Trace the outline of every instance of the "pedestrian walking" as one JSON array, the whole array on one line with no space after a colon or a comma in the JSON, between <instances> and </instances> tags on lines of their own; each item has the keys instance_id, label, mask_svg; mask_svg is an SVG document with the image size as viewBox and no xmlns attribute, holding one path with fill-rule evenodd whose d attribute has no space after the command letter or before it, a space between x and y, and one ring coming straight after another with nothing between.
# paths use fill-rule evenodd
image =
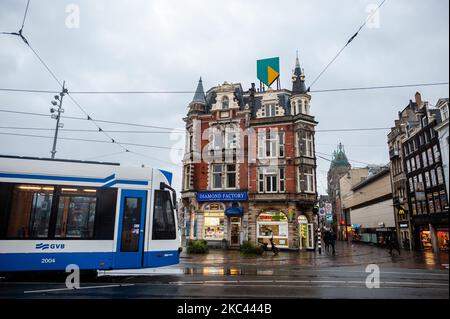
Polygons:
<instances>
[{"instance_id":1,"label":"pedestrian walking","mask_svg":"<svg viewBox=\"0 0 450 319\"><path fill-rule=\"evenodd\" d=\"M386 235L386 240L385 240L387 248L389 251L389 255L392 256L393 254L393 250L396 250L400 256L400 254L401 254L398 243L395 239L393 235L389 234Z\"/></svg>"},{"instance_id":2,"label":"pedestrian walking","mask_svg":"<svg viewBox=\"0 0 450 319\"><path fill-rule=\"evenodd\" d=\"M269 239L271 244L271 249L274 254L274 255L278 255L279 251L278 247L276 247L274 242L273 239L273 234L272 237Z\"/></svg>"},{"instance_id":3,"label":"pedestrian walking","mask_svg":"<svg viewBox=\"0 0 450 319\"><path fill-rule=\"evenodd\" d=\"M333 257L335 254L335 247L336 235L333 229L332 228L329 232L329 245L331 246Z\"/></svg>"},{"instance_id":4,"label":"pedestrian walking","mask_svg":"<svg viewBox=\"0 0 450 319\"><path fill-rule=\"evenodd\" d=\"M329 230L325 230L324 232L324 236L325 250L327 252L329 252L330 248L330 232Z\"/></svg>"}]
</instances>

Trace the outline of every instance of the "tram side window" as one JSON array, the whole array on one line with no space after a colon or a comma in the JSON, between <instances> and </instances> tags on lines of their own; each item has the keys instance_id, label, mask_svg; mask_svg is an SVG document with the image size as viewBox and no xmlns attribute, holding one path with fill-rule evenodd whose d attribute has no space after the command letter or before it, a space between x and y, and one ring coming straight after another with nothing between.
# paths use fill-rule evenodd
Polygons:
<instances>
[{"instance_id":1,"label":"tram side window","mask_svg":"<svg viewBox=\"0 0 450 319\"><path fill-rule=\"evenodd\" d=\"M97 195L98 201L96 207L96 212L94 230L94 238L100 240L112 240L114 237L114 231L116 211L117 192L117 188L106 188L104 189L97 189Z\"/></svg>"},{"instance_id":2,"label":"tram side window","mask_svg":"<svg viewBox=\"0 0 450 319\"><path fill-rule=\"evenodd\" d=\"M55 234L55 238L93 238L94 234L94 227L96 207L97 198L96 197L96 189L74 188L63 188L61 190L61 194L59 197Z\"/></svg>"},{"instance_id":3,"label":"tram side window","mask_svg":"<svg viewBox=\"0 0 450 319\"><path fill-rule=\"evenodd\" d=\"M153 227L152 240L159 240L176 239L175 219L169 192L168 191L156 190L155 195L153 223Z\"/></svg>"},{"instance_id":4,"label":"tram side window","mask_svg":"<svg viewBox=\"0 0 450 319\"><path fill-rule=\"evenodd\" d=\"M50 217L51 212L54 188L52 186L42 185L28 185L18 184L13 188L11 206L6 233L6 238L48 238Z\"/></svg>"}]
</instances>

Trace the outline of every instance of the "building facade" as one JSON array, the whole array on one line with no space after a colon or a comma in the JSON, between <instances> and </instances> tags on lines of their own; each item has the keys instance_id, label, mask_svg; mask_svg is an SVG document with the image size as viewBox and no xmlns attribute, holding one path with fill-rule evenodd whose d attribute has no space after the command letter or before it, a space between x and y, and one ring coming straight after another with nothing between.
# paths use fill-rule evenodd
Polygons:
<instances>
[{"instance_id":1,"label":"building facade","mask_svg":"<svg viewBox=\"0 0 450 319\"><path fill-rule=\"evenodd\" d=\"M439 143L441 151L442 169L443 169L447 195L448 196L450 195L449 188L449 98L438 99L438 101L436 104L436 108L440 110L440 121L436 125L435 129L438 134Z\"/></svg>"},{"instance_id":2,"label":"building facade","mask_svg":"<svg viewBox=\"0 0 450 319\"><path fill-rule=\"evenodd\" d=\"M407 180L403 160L404 156L403 149L403 143L408 134L419 127L419 121L417 117L417 112L422 103L420 94L416 93L414 103L411 99L409 103L402 111L398 112L398 119L396 119L394 125L388 135L388 143L390 162L390 170L393 198L393 210L397 231L397 237L402 248L411 250L413 246L411 222L411 212L407 198Z\"/></svg>"},{"instance_id":3,"label":"building facade","mask_svg":"<svg viewBox=\"0 0 450 319\"><path fill-rule=\"evenodd\" d=\"M403 164L406 172L407 184L406 192L411 216L411 227L413 234L414 247L418 249L429 249L435 252L442 250L448 250L448 198L445 185L442 158L438 134L435 129L441 118L441 113L439 109L430 108L427 103L418 103L417 117L419 122L419 127L408 129L407 136L403 142Z\"/></svg>"},{"instance_id":4,"label":"building facade","mask_svg":"<svg viewBox=\"0 0 450 319\"><path fill-rule=\"evenodd\" d=\"M363 180L368 176L369 172L369 167L363 168L353 168L348 171L345 175L340 178L339 183L339 201L340 205L339 210L342 212L341 231L344 232L343 237L351 241L352 225L350 215L350 210L345 208L345 202L346 198L351 192L352 187L357 184Z\"/></svg>"},{"instance_id":5,"label":"building facade","mask_svg":"<svg viewBox=\"0 0 450 319\"><path fill-rule=\"evenodd\" d=\"M205 94L201 79L186 116L186 146L183 164L183 178L182 201L185 219L185 236L189 239L205 239L210 246L238 248L244 241L263 243L272 238L278 247L289 249L314 249L315 216L312 210L317 199L316 182L316 164L314 138L316 122L310 111L311 96L307 92L304 73L297 58L294 72L292 90L256 89L254 84L245 92L240 84L227 83L211 88Z\"/></svg>"},{"instance_id":6,"label":"building facade","mask_svg":"<svg viewBox=\"0 0 450 319\"><path fill-rule=\"evenodd\" d=\"M351 240L384 245L385 241L386 235L393 235L396 231L395 219L392 209L392 192L389 168L385 167L377 172L365 178L352 186L349 191L342 196L342 209L347 212L350 218L351 228ZM341 179L347 179L346 175Z\"/></svg>"},{"instance_id":7,"label":"building facade","mask_svg":"<svg viewBox=\"0 0 450 319\"><path fill-rule=\"evenodd\" d=\"M327 176L327 190L329 199L331 203L334 222L332 226L336 229L337 239L342 240L347 240L347 218L342 210L340 190L340 179L351 170L351 166L344 151L344 147L340 142L337 149L337 150L333 152L333 156Z\"/></svg>"}]
</instances>

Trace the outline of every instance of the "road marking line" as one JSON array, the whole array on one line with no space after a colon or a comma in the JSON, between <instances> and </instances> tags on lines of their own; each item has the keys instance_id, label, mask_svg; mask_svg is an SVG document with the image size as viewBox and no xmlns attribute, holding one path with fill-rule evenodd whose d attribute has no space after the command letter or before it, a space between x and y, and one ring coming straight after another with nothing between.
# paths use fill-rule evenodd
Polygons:
<instances>
[{"instance_id":1,"label":"road marking line","mask_svg":"<svg viewBox=\"0 0 450 319\"><path fill-rule=\"evenodd\" d=\"M62 288L48 289L40 290L24 291L25 294L32 293L52 292L57 291L71 291L87 289L91 289L108 288L119 287L130 286L134 286L134 284L115 284L117 285L112 285L94 286L90 286L75 288Z\"/></svg>"},{"instance_id":2,"label":"road marking line","mask_svg":"<svg viewBox=\"0 0 450 319\"><path fill-rule=\"evenodd\" d=\"M265 285L265 287L291 288L365 288L365 286L359 285L349 285L345 286L341 285L277 285L273 284L271 285ZM261 287L261 285L253 284L234 284L232 285L214 284L211 283L206 286L223 287L225 286L230 287ZM398 289L413 288L415 287L393 286L379 286L381 287L373 290L388 289ZM447 287L420 287L423 288L442 289L448 291ZM177 283L177 285L181 285L185 284L188 285L192 285L192 283Z\"/></svg>"},{"instance_id":3,"label":"road marking line","mask_svg":"<svg viewBox=\"0 0 450 319\"><path fill-rule=\"evenodd\" d=\"M421 275L440 276L449 276L449 274L447 273L437 273L417 272L404 272L382 271L381 269L380 274L393 274L412 275ZM349 270L327 270L323 269L325 270L309 270L307 271L316 272L338 272L347 273L345 272L352 273L366 273L365 271Z\"/></svg>"},{"instance_id":4,"label":"road marking line","mask_svg":"<svg viewBox=\"0 0 450 319\"><path fill-rule=\"evenodd\" d=\"M342 281L320 280L283 280L261 281L247 281L233 280L225 281L193 281L185 282L181 281L173 282L169 282L169 284L180 285L185 285L189 284L198 285L216 285L231 284L235 287L237 284L252 283L270 283L274 284L279 283L307 283L311 284L316 283L342 284L366 284L366 281ZM398 282L384 281L379 284L394 285L407 285L430 286L448 286L448 283L422 282Z\"/></svg>"}]
</instances>

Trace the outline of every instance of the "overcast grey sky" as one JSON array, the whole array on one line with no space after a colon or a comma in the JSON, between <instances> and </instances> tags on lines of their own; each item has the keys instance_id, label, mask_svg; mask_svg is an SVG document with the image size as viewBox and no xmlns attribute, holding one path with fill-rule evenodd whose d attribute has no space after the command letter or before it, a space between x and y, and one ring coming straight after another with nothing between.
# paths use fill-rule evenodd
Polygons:
<instances>
[{"instance_id":1,"label":"overcast grey sky","mask_svg":"<svg viewBox=\"0 0 450 319\"><path fill-rule=\"evenodd\" d=\"M291 89L290 77L297 49L308 85L357 29L367 17L366 7L375 0L307 1L273 1L141 0L117 1L105 0L73 1L31 0L24 33L31 44L61 80L66 80L69 90L194 90L199 77L203 77L205 89L223 82L240 82L245 90L256 80L256 59L280 56L282 87ZM449 2L445 0L387 0L380 10L380 28L364 28L312 89L320 89L449 81ZM317 129L330 129L392 126L399 110L406 106L417 90L433 105L441 97L448 97L448 86L367 91L312 93L312 112L319 124ZM95 118L181 128L192 94L160 94L156 95L76 95L80 104ZM58 86L32 53L18 37L0 34L0 88L59 90ZM122 150L116 145L59 140L57 157L111 161L137 165L142 163L175 171L175 185L180 186L181 170L180 163L169 163L169 151L129 146L146 157L126 153L101 157ZM370 163L388 163L387 131L369 131L365 132L316 133L316 151L331 154L339 142L343 142L349 159ZM0 135L0 154L49 157L52 140ZM32 112L48 112L53 94L8 93L0 91L0 108ZM0 0L0 31L18 31L22 21L26 0ZM166 146L183 144L167 134L135 134L111 133L118 141ZM54 128L54 119L0 113L0 126L41 127ZM71 3L80 7L80 28L67 28L65 22L67 17L66 8ZM318 158L318 193L325 193L328 162ZM101 133L64 132L60 136L95 139L106 139ZM64 120L65 128L94 129L94 125L88 122ZM82 116L81 111L67 98L64 104L65 115ZM0 132L27 133L52 136L53 132L9 130L0 127ZM131 127L103 124L104 129L139 129Z\"/></svg>"}]
</instances>

